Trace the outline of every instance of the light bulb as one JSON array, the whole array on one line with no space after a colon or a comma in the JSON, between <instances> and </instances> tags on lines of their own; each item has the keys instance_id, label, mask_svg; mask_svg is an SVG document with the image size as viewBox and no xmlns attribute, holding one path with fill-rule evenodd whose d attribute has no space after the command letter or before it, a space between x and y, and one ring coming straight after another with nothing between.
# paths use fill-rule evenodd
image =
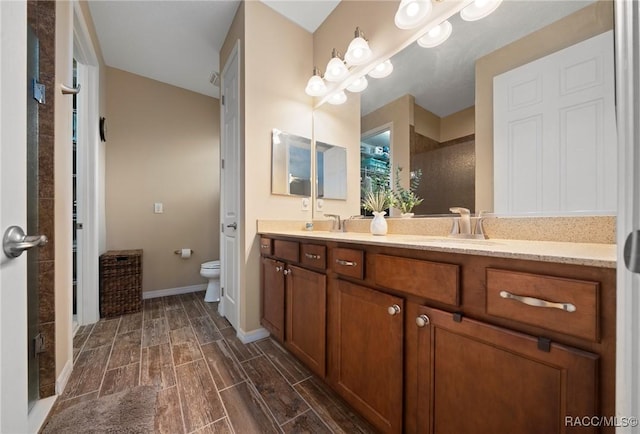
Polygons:
<instances>
[{"instance_id":1,"label":"light bulb","mask_svg":"<svg viewBox=\"0 0 640 434\"><path fill-rule=\"evenodd\" d=\"M395 23L398 28L403 29L411 29L419 26L430 13L432 9L431 0L402 0L395 15Z\"/></svg>"},{"instance_id":2,"label":"light bulb","mask_svg":"<svg viewBox=\"0 0 640 434\"><path fill-rule=\"evenodd\" d=\"M484 18L489 15L493 12L499 7L503 0L475 0L475 1L463 9L460 13L461 18L466 21L475 21Z\"/></svg>"},{"instance_id":3,"label":"light bulb","mask_svg":"<svg viewBox=\"0 0 640 434\"><path fill-rule=\"evenodd\" d=\"M335 82L340 81L345 78L348 74L348 70L343 61L338 55L336 50L334 48L331 59L327 64L325 76L325 80Z\"/></svg>"},{"instance_id":4,"label":"light bulb","mask_svg":"<svg viewBox=\"0 0 640 434\"><path fill-rule=\"evenodd\" d=\"M452 32L452 26L449 21L445 21L433 29L432 29L416 41L422 47L427 48L431 48L441 44L448 39Z\"/></svg>"},{"instance_id":5,"label":"light bulb","mask_svg":"<svg viewBox=\"0 0 640 434\"><path fill-rule=\"evenodd\" d=\"M335 105L340 105L347 101L347 97L343 90L331 95L327 102L330 104Z\"/></svg>"},{"instance_id":6,"label":"light bulb","mask_svg":"<svg viewBox=\"0 0 640 434\"><path fill-rule=\"evenodd\" d=\"M372 70L367 74L373 78L383 78L389 75L393 70L393 66L390 60L385 61L380 63Z\"/></svg>"},{"instance_id":7,"label":"light bulb","mask_svg":"<svg viewBox=\"0 0 640 434\"><path fill-rule=\"evenodd\" d=\"M372 52L366 39L364 39L363 34L357 26L355 33L355 38L350 42L349 46L345 55L345 60L348 64L353 65L360 65L366 63L372 55Z\"/></svg>"}]
</instances>

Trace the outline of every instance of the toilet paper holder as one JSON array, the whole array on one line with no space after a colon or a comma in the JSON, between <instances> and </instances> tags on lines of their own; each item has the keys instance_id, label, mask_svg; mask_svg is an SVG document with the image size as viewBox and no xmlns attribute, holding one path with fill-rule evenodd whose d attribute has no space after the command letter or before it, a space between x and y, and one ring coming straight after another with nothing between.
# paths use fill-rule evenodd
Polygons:
<instances>
[{"instance_id":1,"label":"toilet paper holder","mask_svg":"<svg viewBox=\"0 0 640 434\"><path fill-rule=\"evenodd\" d=\"M179 249L174 251L174 254L179 255L183 254L182 253L182 249ZM194 254L195 253L193 249L189 249L191 254Z\"/></svg>"}]
</instances>

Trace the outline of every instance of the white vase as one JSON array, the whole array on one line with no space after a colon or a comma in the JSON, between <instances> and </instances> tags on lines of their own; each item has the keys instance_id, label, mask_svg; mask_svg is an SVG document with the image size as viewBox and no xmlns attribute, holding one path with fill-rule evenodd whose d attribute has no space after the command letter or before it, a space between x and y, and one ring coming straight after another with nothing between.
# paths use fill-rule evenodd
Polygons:
<instances>
[{"instance_id":1,"label":"white vase","mask_svg":"<svg viewBox=\"0 0 640 434\"><path fill-rule=\"evenodd\" d=\"M384 217L386 213L385 211L379 212L373 212L374 217L371 222L370 226L370 230L371 234L376 235L386 235L388 228L387 223Z\"/></svg>"},{"instance_id":2,"label":"white vase","mask_svg":"<svg viewBox=\"0 0 640 434\"><path fill-rule=\"evenodd\" d=\"M412 218L414 215L414 213L410 212L406 213L401 213L401 218Z\"/></svg>"}]
</instances>

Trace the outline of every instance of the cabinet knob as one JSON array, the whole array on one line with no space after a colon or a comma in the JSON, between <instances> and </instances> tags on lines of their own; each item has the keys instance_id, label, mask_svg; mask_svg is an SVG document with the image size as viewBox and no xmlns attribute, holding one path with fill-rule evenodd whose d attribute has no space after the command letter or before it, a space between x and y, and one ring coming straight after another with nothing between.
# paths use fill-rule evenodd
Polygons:
<instances>
[{"instance_id":1,"label":"cabinet knob","mask_svg":"<svg viewBox=\"0 0 640 434\"><path fill-rule=\"evenodd\" d=\"M292 271L288 269L285 269L284 271L284 275L286 276L292 273Z\"/></svg>"},{"instance_id":2,"label":"cabinet knob","mask_svg":"<svg viewBox=\"0 0 640 434\"><path fill-rule=\"evenodd\" d=\"M393 316L394 315L398 314L401 312L401 308L396 304L393 305L388 307L388 313Z\"/></svg>"},{"instance_id":3,"label":"cabinet knob","mask_svg":"<svg viewBox=\"0 0 640 434\"><path fill-rule=\"evenodd\" d=\"M428 316L423 314L417 317L416 318L416 323L418 327L425 327L425 326L430 324L430 320Z\"/></svg>"},{"instance_id":4,"label":"cabinet knob","mask_svg":"<svg viewBox=\"0 0 640 434\"><path fill-rule=\"evenodd\" d=\"M276 266L275 268L276 272L278 272L283 271L283 267L281 266Z\"/></svg>"}]
</instances>

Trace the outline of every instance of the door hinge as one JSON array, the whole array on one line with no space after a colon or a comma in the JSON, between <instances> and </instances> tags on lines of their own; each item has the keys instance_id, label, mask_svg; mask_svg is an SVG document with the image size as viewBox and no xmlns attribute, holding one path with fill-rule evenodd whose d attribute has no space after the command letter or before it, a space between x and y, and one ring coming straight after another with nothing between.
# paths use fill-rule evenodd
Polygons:
<instances>
[{"instance_id":1,"label":"door hinge","mask_svg":"<svg viewBox=\"0 0 640 434\"><path fill-rule=\"evenodd\" d=\"M221 97L221 103L224 107L225 103L225 97L223 94Z\"/></svg>"},{"instance_id":2,"label":"door hinge","mask_svg":"<svg viewBox=\"0 0 640 434\"><path fill-rule=\"evenodd\" d=\"M82 230L83 228L83 223L81 223L77 222L76 224L75 222L75 229L78 230Z\"/></svg>"},{"instance_id":3,"label":"door hinge","mask_svg":"<svg viewBox=\"0 0 640 434\"><path fill-rule=\"evenodd\" d=\"M221 232L224 232L224 223L221 223Z\"/></svg>"},{"instance_id":4,"label":"door hinge","mask_svg":"<svg viewBox=\"0 0 640 434\"><path fill-rule=\"evenodd\" d=\"M225 160L223 159L221 159L221 168L224 169L225 167Z\"/></svg>"},{"instance_id":5,"label":"door hinge","mask_svg":"<svg viewBox=\"0 0 640 434\"><path fill-rule=\"evenodd\" d=\"M33 92L33 98L40 104L44 104L46 99L45 97L46 91L46 87L44 84L40 83L35 79L32 80Z\"/></svg>"},{"instance_id":6,"label":"door hinge","mask_svg":"<svg viewBox=\"0 0 640 434\"><path fill-rule=\"evenodd\" d=\"M224 297L224 287L221 287L221 297Z\"/></svg>"},{"instance_id":7,"label":"door hinge","mask_svg":"<svg viewBox=\"0 0 640 434\"><path fill-rule=\"evenodd\" d=\"M540 351L549 352L550 352L551 346L551 340L547 338L541 337L539 337L538 340L537 347Z\"/></svg>"},{"instance_id":8,"label":"door hinge","mask_svg":"<svg viewBox=\"0 0 640 434\"><path fill-rule=\"evenodd\" d=\"M43 335L40 332L39 334L35 336L33 340L34 342L34 352L36 355L42 353L46 350L45 340Z\"/></svg>"}]
</instances>

